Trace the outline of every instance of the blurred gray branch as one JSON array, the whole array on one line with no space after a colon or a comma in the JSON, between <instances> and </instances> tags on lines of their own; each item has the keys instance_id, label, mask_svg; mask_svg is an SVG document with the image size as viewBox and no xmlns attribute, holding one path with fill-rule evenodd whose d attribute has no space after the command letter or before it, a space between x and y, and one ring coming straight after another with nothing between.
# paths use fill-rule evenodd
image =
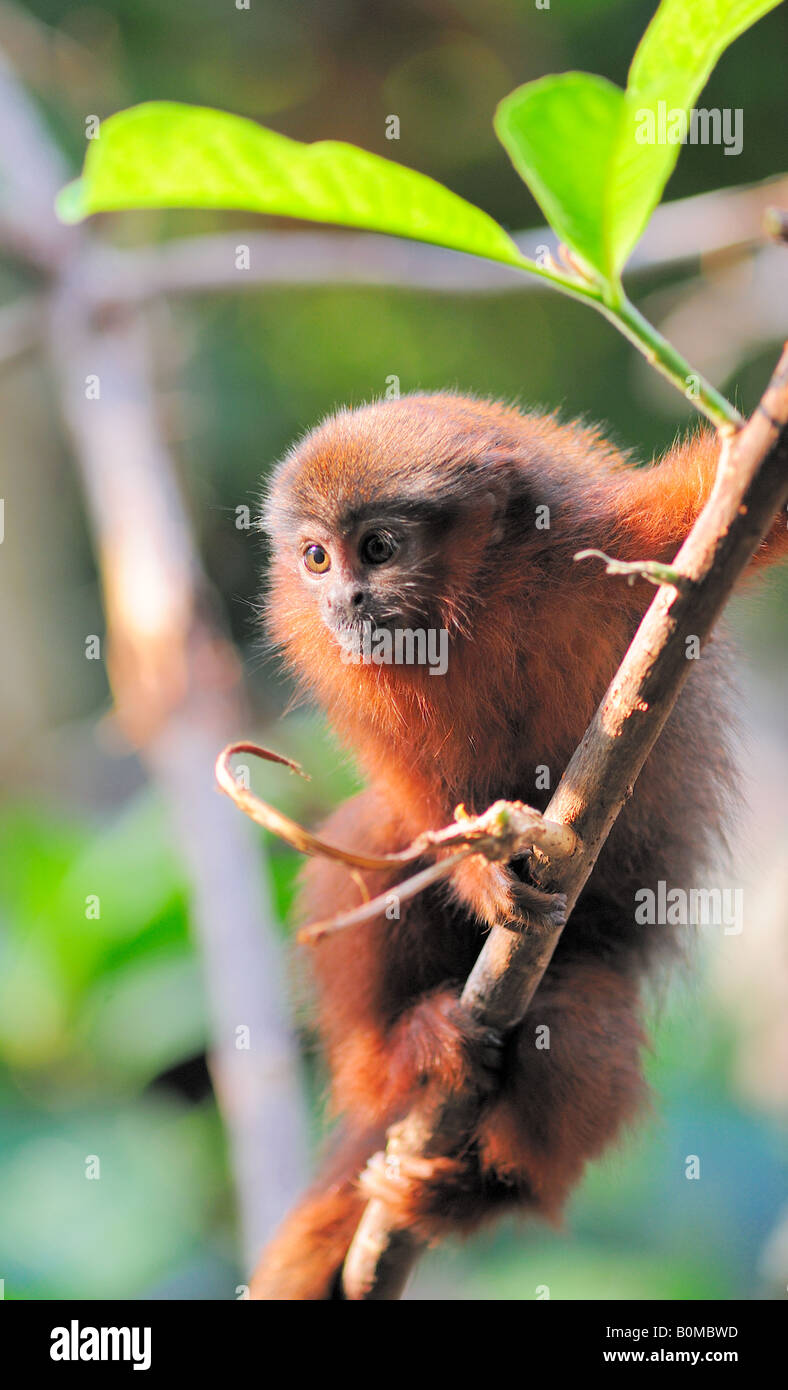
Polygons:
<instances>
[{"instance_id":1,"label":"blurred gray branch","mask_svg":"<svg viewBox=\"0 0 788 1390\"><path fill-rule=\"evenodd\" d=\"M16 300L0 310L0 364L7 365L26 355L40 346L44 335L46 320L46 301L44 296L30 296ZM0 231L0 247L4 246L1 229Z\"/></svg>"},{"instance_id":2,"label":"blurred gray branch","mask_svg":"<svg viewBox=\"0 0 788 1390\"><path fill-rule=\"evenodd\" d=\"M239 662L216 617L213 596L202 571L158 419L152 375L154 359L144 315L135 304L96 313L94 290L104 251L92 232L59 227L53 215L53 197L68 175L30 100L6 63L0 62L0 126L6 134L0 159L5 186L0 225L0 248L37 271L47 291L6 309L0 321L0 352L13 359L40 339L51 360L61 411L80 471L101 570L108 635L108 665L119 721L164 795L190 880L193 916L199 938L212 1023L211 1073L227 1129L238 1191L245 1255L250 1263L304 1183L306 1172L306 1123L296 1050L286 1016L284 974L260 847L249 827L216 792L212 773L216 752L243 727ZM98 399L86 392L87 378L98 382Z\"/></svg>"},{"instance_id":3,"label":"blurred gray branch","mask_svg":"<svg viewBox=\"0 0 788 1390\"><path fill-rule=\"evenodd\" d=\"M84 297L95 314L171 296L272 287L339 284L397 287L434 293L491 294L545 290L543 282L509 267L443 248L370 233L240 228L230 233L177 237L153 246L123 250L93 238L89 281L84 286ZM782 176L754 185L704 194L659 206L628 264L627 274L648 277L676 267L691 275L714 266L717 274L745 258L757 263L770 252L763 228L768 209L788 202L788 178ZM0 242L7 254L45 274L57 260L58 239L48 232L36 240L29 225L0 208ZM556 251L555 233L545 227L515 234L514 239L524 254L535 259L543 248ZM16 336L0 317L0 364L17 357ZM725 334L728 356L737 359L736 317ZM239 248L247 252L248 269L240 269L237 263Z\"/></svg>"},{"instance_id":4,"label":"blurred gray branch","mask_svg":"<svg viewBox=\"0 0 788 1390\"><path fill-rule=\"evenodd\" d=\"M111 253L103 269L103 279L95 286L96 302L143 299L160 295L268 286L323 284L387 285L440 293L493 293L544 290L544 282L508 267L444 248L366 233L335 231L289 231L243 229L227 234L175 238L156 247ZM742 255L763 243L765 210L778 203L788 204L788 178L782 177L746 187L703 194L660 206L628 263L628 273L647 274L678 266L695 270L708 257ZM541 248L556 249L555 233L546 227L513 235L522 253L536 259ZM248 247L249 269L236 268L237 248Z\"/></svg>"}]
</instances>

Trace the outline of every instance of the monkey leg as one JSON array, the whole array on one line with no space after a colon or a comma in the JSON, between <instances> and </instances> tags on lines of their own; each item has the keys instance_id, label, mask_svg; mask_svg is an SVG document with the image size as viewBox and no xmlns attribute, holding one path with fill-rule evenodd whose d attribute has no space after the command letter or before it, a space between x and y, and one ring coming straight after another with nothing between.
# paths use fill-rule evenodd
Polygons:
<instances>
[{"instance_id":1,"label":"monkey leg","mask_svg":"<svg viewBox=\"0 0 788 1390\"><path fill-rule=\"evenodd\" d=\"M387 1076L385 1084L390 1105L395 1099L399 1115L436 1095L463 1094L483 1108L500 1092L505 1062L505 1043L500 1034L475 1022L459 1005L459 992L446 988L427 995L403 1014L386 1038ZM395 1225L415 1230L426 1241L444 1229L475 1223L499 1194L496 1177L481 1172L475 1136L470 1136L460 1152L428 1159L408 1153L405 1124L388 1125L386 1151L373 1154L361 1175L361 1188L366 1198L380 1198L388 1205Z\"/></svg>"},{"instance_id":2,"label":"monkey leg","mask_svg":"<svg viewBox=\"0 0 788 1390\"><path fill-rule=\"evenodd\" d=\"M372 1188L358 1180L367 1163L386 1143L386 1121L379 1128L342 1138L332 1159L301 1203L289 1215L262 1256L249 1289L252 1299L271 1301L326 1300L336 1296L338 1275ZM430 1078L440 1077L441 1085L449 1089L475 1088L480 1095L490 1094L499 1083L502 1041L493 1031L477 1028L458 1011L458 993L443 989L425 997L403 1015L381 1042L383 1064L379 1081L380 1094L390 1108L389 1116L403 1115L419 1095ZM456 1164L457 1195L467 1184L464 1164ZM445 1162L441 1176L445 1188L453 1165ZM361 1051L367 1056L369 1038Z\"/></svg>"},{"instance_id":3,"label":"monkey leg","mask_svg":"<svg viewBox=\"0 0 788 1390\"><path fill-rule=\"evenodd\" d=\"M429 1160L397 1152L396 1128L390 1158L378 1154L362 1175L363 1190L388 1204L395 1224L414 1229L427 1241L453 1230L468 1231L504 1207L519 1205L555 1220L589 1160L599 1155L643 1105L647 1095L638 1057L645 1040L639 1019L637 983L591 959L564 962L546 977L521 1025L504 1044L500 1085L483 1099L480 1122L462 1152Z\"/></svg>"},{"instance_id":4,"label":"monkey leg","mask_svg":"<svg viewBox=\"0 0 788 1390\"><path fill-rule=\"evenodd\" d=\"M641 1052L646 1042L640 1015L639 984L633 974L588 956L555 958L516 1033L508 1041L502 1087L482 1119L477 1138L480 1168L511 1186L518 1199L550 1218L557 1218L568 1196L581 1177L587 1162L599 1156L646 1104L648 1094L641 1067ZM581 908L577 922L582 935Z\"/></svg>"},{"instance_id":5,"label":"monkey leg","mask_svg":"<svg viewBox=\"0 0 788 1390\"><path fill-rule=\"evenodd\" d=\"M388 1204L394 1223L429 1241L452 1232L469 1232L485 1220L515 1206L555 1219L588 1161L599 1155L642 1106L647 1095L638 1057L645 1040L638 1016L637 982L590 959L564 962L546 977L519 1029L501 1046L457 1022L457 998L450 990L428 996L402 1017L391 1058L409 1078L407 1088L431 1070L439 1085L478 1085L482 1118L461 1152L427 1160L397 1151L398 1125L391 1126L391 1155L383 1157L384 1128L343 1140L331 1164L264 1252L251 1286L252 1298L270 1300L325 1300L336 1296L339 1272L367 1200L374 1196Z\"/></svg>"}]
</instances>

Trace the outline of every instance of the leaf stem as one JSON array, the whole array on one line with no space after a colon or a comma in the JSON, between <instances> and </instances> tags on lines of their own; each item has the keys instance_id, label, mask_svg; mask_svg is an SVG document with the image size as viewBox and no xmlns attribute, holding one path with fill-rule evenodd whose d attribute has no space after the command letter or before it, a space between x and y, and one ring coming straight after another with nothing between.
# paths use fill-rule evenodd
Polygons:
<instances>
[{"instance_id":1,"label":"leaf stem","mask_svg":"<svg viewBox=\"0 0 788 1390\"><path fill-rule=\"evenodd\" d=\"M741 428L745 420L730 402L709 382L689 364L677 350L640 312L627 297L622 288L604 287L600 282L583 281L578 274L564 273L554 264L544 265L522 258L522 269L552 283L558 290L579 301L593 306L628 339L656 370L668 380L703 414L724 434Z\"/></svg>"},{"instance_id":2,"label":"leaf stem","mask_svg":"<svg viewBox=\"0 0 788 1390\"><path fill-rule=\"evenodd\" d=\"M650 323L622 292L614 302L594 301L597 307L643 355L657 371L673 384L689 400L724 434L743 427L744 420L734 406L688 363L667 339Z\"/></svg>"}]
</instances>

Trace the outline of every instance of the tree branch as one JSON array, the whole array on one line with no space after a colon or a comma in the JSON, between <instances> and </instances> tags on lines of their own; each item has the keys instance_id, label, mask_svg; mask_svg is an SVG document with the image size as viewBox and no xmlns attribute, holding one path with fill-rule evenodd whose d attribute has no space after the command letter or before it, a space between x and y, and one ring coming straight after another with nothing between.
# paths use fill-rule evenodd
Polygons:
<instances>
[{"instance_id":1,"label":"tree branch","mask_svg":"<svg viewBox=\"0 0 788 1390\"><path fill-rule=\"evenodd\" d=\"M9 366L42 345L46 320L44 296L30 296L18 300L0 309L0 370ZM3 240L0 234L0 246Z\"/></svg>"},{"instance_id":2,"label":"tree branch","mask_svg":"<svg viewBox=\"0 0 788 1390\"><path fill-rule=\"evenodd\" d=\"M162 294L175 296L270 287L341 284L394 286L433 293L479 293L526 292L543 289L541 282L509 267L443 248L365 232L242 228L226 233L178 237L149 248L127 249L103 247L95 262L90 290L95 307L156 298ZM717 256L742 254L763 242L765 212L775 204L788 203L788 179L783 177L746 187L703 194L659 206L627 265L627 274L647 274ZM515 240L523 254L536 259L542 246L556 250L556 236L549 227L515 233ZM248 270L236 267L237 247L248 247Z\"/></svg>"},{"instance_id":3,"label":"tree branch","mask_svg":"<svg viewBox=\"0 0 788 1390\"><path fill-rule=\"evenodd\" d=\"M26 260L47 282L41 298L23 305L7 336L20 350L38 329L53 364L59 403L82 483L100 568L107 627L107 665L120 723L164 798L187 872L211 1019L210 1067L235 1175L244 1253L250 1265L306 1178L306 1120L296 1050L286 1013L284 971L260 849L247 827L216 797L211 776L215 749L236 731L243 718L239 662L223 630L194 545L171 457L158 420L151 344L137 303L98 313L93 289L108 259L99 241L83 228L60 228L53 215L54 196L67 175L35 109L9 67L0 58L0 123L9 136L0 149L0 170L13 195L0 219L0 247Z\"/></svg>"},{"instance_id":4,"label":"tree branch","mask_svg":"<svg viewBox=\"0 0 788 1390\"><path fill-rule=\"evenodd\" d=\"M686 643L688 637L706 640L735 583L788 496L788 344L757 410L739 431L723 438L713 492L672 564L685 583L660 588L546 810L545 817L571 827L581 842L578 852L562 861L536 865L535 876L543 887L566 893L570 912L594 866L599 853L690 672ZM479 1024L507 1033L522 1020L555 950L561 929L524 936L497 925L491 932L461 995L461 1005ZM376 1198L368 1203L347 1257L343 1275L344 1297L350 1300L382 1300L399 1297L422 1246L412 1232L394 1227L384 1202ZM394 1175L401 1160L430 1159L458 1151L479 1117L477 1096L433 1093L390 1133L385 1160L377 1156Z\"/></svg>"}]
</instances>

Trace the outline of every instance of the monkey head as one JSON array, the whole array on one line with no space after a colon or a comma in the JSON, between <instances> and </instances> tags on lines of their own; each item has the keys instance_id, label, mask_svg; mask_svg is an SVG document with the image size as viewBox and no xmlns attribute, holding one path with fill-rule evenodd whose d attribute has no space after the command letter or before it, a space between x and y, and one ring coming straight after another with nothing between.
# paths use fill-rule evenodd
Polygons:
<instances>
[{"instance_id":1,"label":"monkey head","mask_svg":"<svg viewBox=\"0 0 788 1390\"><path fill-rule=\"evenodd\" d=\"M264 512L264 526L273 541L272 629L275 639L301 670L305 640L312 642L311 661L316 661L318 635L322 634L322 663L356 646L365 623L375 629L445 628L454 638L468 633L474 607L483 597L485 556L496 539L496 518L501 516L507 483L506 444L486 421L485 404L447 395L407 397L340 412L324 421L291 451L275 473Z\"/></svg>"}]
</instances>

